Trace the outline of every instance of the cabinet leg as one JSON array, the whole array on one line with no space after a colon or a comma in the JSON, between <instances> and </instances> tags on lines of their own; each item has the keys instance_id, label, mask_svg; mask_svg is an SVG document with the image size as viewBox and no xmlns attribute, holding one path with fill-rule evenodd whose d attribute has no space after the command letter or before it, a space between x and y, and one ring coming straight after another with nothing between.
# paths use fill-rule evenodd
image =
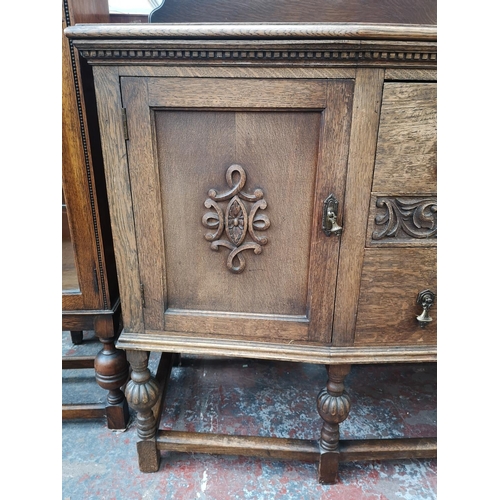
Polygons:
<instances>
[{"instance_id":1,"label":"cabinet leg","mask_svg":"<svg viewBox=\"0 0 500 500\"><path fill-rule=\"evenodd\" d=\"M127 351L127 358L132 368L131 377L125 389L125 393L127 400L130 405L137 413L137 432L139 440L137 445L139 468L141 472L155 472L159 469L160 455L156 445L156 420L152 410L160 395L160 387L158 383L152 376L148 368L149 352L137 351Z\"/></svg>"},{"instance_id":2,"label":"cabinet leg","mask_svg":"<svg viewBox=\"0 0 500 500\"><path fill-rule=\"evenodd\" d=\"M350 365L327 365L328 379L326 387L318 394L317 401L317 407L320 415L324 422L321 432L320 445L320 458L318 472L319 482L325 484L333 484L337 482L338 478L339 450L339 424L347 418L351 404L350 399L344 388L344 380L350 369Z\"/></svg>"},{"instance_id":3,"label":"cabinet leg","mask_svg":"<svg viewBox=\"0 0 500 500\"><path fill-rule=\"evenodd\" d=\"M70 331L71 339L73 344L77 345L82 343L83 339L83 331L79 330L81 331Z\"/></svg>"},{"instance_id":4,"label":"cabinet leg","mask_svg":"<svg viewBox=\"0 0 500 500\"><path fill-rule=\"evenodd\" d=\"M116 349L113 338L99 338L103 345L102 349L97 355L94 362L96 380L100 387L108 391L106 407L107 424L109 429L125 429L129 419L129 411L127 402L121 388L128 381L129 367L124 351Z\"/></svg>"}]
</instances>

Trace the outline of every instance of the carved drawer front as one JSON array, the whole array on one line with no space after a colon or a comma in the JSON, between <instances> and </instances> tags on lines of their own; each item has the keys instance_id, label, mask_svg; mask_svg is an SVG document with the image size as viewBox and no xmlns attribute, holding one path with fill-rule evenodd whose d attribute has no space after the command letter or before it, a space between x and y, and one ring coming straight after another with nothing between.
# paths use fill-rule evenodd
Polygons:
<instances>
[{"instance_id":1,"label":"carved drawer front","mask_svg":"<svg viewBox=\"0 0 500 500\"><path fill-rule=\"evenodd\" d=\"M355 335L355 346L383 344L389 345L434 345L436 341L437 307L437 297L432 297L436 292L437 277L436 268L436 248L429 247L425 248L369 248L365 250ZM416 320L424 311L421 293L429 290L433 300L426 314L431 320L425 322Z\"/></svg>"},{"instance_id":2,"label":"carved drawer front","mask_svg":"<svg viewBox=\"0 0 500 500\"><path fill-rule=\"evenodd\" d=\"M329 343L331 336L339 238L326 236L322 229L323 202L332 192L342 206L348 151L353 82L349 80L280 80L196 78L122 78L122 90L128 125L128 154L141 282L144 294L143 314L146 331L183 333L190 335L268 340L274 342L309 341Z\"/></svg>"},{"instance_id":3,"label":"carved drawer front","mask_svg":"<svg viewBox=\"0 0 500 500\"><path fill-rule=\"evenodd\" d=\"M381 247L385 246L402 247L408 247L437 246L437 198L436 194L404 196L384 195L372 193L370 204L370 210L368 219L366 240L368 247Z\"/></svg>"},{"instance_id":4,"label":"carved drawer front","mask_svg":"<svg viewBox=\"0 0 500 500\"><path fill-rule=\"evenodd\" d=\"M367 228L366 247L382 247L387 246L408 247L437 246L437 210L436 177L437 173L436 154L436 83L411 83L385 83L384 87L376 154L375 166Z\"/></svg>"},{"instance_id":5,"label":"carved drawer front","mask_svg":"<svg viewBox=\"0 0 500 500\"><path fill-rule=\"evenodd\" d=\"M385 82L384 86L372 192L398 195L407 194L436 193L436 157L437 145L436 122L436 107L437 87L436 83L389 83Z\"/></svg>"}]
</instances>

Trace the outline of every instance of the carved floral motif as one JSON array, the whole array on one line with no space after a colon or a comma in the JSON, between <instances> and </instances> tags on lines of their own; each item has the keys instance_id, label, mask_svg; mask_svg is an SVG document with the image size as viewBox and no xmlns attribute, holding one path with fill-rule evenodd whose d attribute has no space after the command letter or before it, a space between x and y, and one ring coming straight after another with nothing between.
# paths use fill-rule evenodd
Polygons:
<instances>
[{"instance_id":1,"label":"carved floral motif","mask_svg":"<svg viewBox=\"0 0 500 500\"><path fill-rule=\"evenodd\" d=\"M234 164L229 167L226 172L226 181L230 189L222 194L213 189L208 192L209 199L205 200L204 207L214 209L205 214L202 219L202 223L206 228L216 231L205 234L205 239L212 242L210 248L217 252L221 246L230 249L226 265L231 272L238 274L242 272L246 265L244 257L241 253L246 250L253 250L255 254L261 254L262 246L268 244L268 238L264 236L257 236L255 232L267 230L270 226L270 221L266 215L256 213L259 209L264 210L267 206L267 202L263 199L264 195L262 189L256 189L253 194L245 193L243 189L246 182L246 173L240 165ZM249 212L242 200L252 203ZM224 209L218 202L230 200ZM248 232L253 241L244 242ZM224 230L229 241L220 238ZM239 175L239 179L234 183L233 174Z\"/></svg>"},{"instance_id":2,"label":"carved floral motif","mask_svg":"<svg viewBox=\"0 0 500 500\"><path fill-rule=\"evenodd\" d=\"M437 200L428 198L424 199L407 199L383 197L377 199L376 203L376 207L384 211L376 216L374 221L376 226L384 226L372 232L372 238L375 240L392 237L401 238L415 238L419 239L436 237L437 233Z\"/></svg>"}]
</instances>

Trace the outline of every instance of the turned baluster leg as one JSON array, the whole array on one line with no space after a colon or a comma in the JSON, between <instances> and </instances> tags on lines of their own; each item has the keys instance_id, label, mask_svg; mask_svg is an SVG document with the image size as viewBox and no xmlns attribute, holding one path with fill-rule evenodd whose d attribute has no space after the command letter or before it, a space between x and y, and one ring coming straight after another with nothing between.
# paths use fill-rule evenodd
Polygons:
<instances>
[{"instance_id":1,"label":"turned baluster leg","mask_svg":"<svg viewBox=\"0 0 500 500\"><path fill-rule=\"evenodd\" d=\"M317 407L320 415L324 422L321 432L320 445L320 459L318 471L319 481L324 484L332 484L337 482L338 475L339 453L339 424L346 419L349 413L351 403L348 395L344 390L344 380L350 369L350 365L327 365L328 381L326 387L318 394L317 401Z\"/></svg>"},{"instance_id":2,"label":"turned baluster leg","mask_svg":"<svg viewBox=\"0 0 500 500\"><path fill-rule=\"evenodd\" d=\"M132 369L131 378L125 389L125 395L130 405L137 413L137 432L139 440L137 444L139 466L140 472L155 472L159 469L160 455L156 443L156 420L152 410L160 395L160 387L158 383L152 376L148 368L149 352L137 351L127 351L127 357Z\"/></svg>"},{"instance_id":3,"label":"turned baluster leg","mask_svg":"<svg viewBox=\"0 0 500 500\"><path fill-rule=\"evenodd\" d=\"M102 344L102 349L96 356L94 363L96 380L99 386L108 391L106 406L106 410L107 424L109 429L125 429L129 419L129 411L127 402L121 388L128 381L129 371L129 365L124 351L116 349L115 345L113 321L110 319L95 319L95 332Z\"/></svg>"}]
</instances>

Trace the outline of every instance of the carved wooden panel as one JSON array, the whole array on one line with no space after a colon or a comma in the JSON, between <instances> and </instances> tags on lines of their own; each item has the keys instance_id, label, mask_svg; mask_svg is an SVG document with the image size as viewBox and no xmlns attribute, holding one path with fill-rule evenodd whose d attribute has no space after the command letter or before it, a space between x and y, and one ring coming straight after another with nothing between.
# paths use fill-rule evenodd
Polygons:
<instances>
[{"instance_id":1,"label":"carved wooden panel","mask_svg":"<svg viewBox=\"0 0 500 500\"><path fill-rule=\"evenodd\" d=\"M250 249L256 254L262 253L262 246L267 244L268 240L267 236L258 236L255 231L265 231L271 224L266 214L256 213L260 210L264 210L267 206L267 202L263 198L264 194L261 189L257 189L251 194L243 191L246 181L246 173L240 165L234 164L229 167L226 172L226 181L230 189L220 194L214 189L210 189L208 193L209 197L204 204L207 209L212 208L216 211L207 212L203 217L202 222L205 227L215 230L205 234L205 239L212 242L210 248L217 252L221 246L230 250L226 263L228 269L232 272L238 274L244 271L246 264L245 258L241 253ZM243 243L247 235L247 231L253 241ZM233 173L239 174L238 182L233 182ZM219 203L229 200L224 210ZM251 207L248 211L243 200L251 203ZM224 230L229 241L220 238ZM239 260L236 264L235 259Z\"/></svg>"},{"instance_id":2,"label":"carved wooden panel","mask_svg":"<svg viewBox=\"0 0 500 500\"><path fill-rule=\"evenodd\" d=\"M315 112L183 111L161 111L155 113L161 195L165 237L168 301L169 309L270 314L306 315L306 310L312 211L317 152L320 130L320 114ZM286 272L293 267L294 273ZM192 147L194 139L197 147Z\"/></svg>"},{"instance_id":3,"label":"carved wooden panel","mask_svg":"<svg viewBox=\"0 0 500 500\"><path fill-rule=\"evenodd\" d=\"M433 195L415 197L401 196L382 196L372 195L367 234L367 246L381 246L385 245L402 246L433 246L437 244L437 197Z\"/></svg>"}]
</instances>

